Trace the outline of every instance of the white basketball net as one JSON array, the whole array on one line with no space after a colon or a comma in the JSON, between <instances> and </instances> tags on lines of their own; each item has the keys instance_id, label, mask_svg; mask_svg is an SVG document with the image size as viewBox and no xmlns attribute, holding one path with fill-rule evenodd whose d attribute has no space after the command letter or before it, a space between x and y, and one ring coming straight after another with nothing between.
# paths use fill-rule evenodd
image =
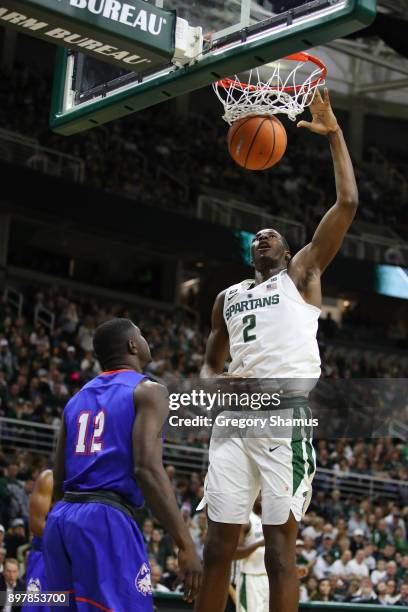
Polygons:
<instances>
[{"instance_id":1,"label":"white basketball net","mask_svg":"<svg viewBox=\"0 0 408 612\"><path fill-rule=\"evenodd\" d=\"M233 79L215 82L213 86L215 93L224 106L224 111L223 119L230 125L237 120L250 115L258 115L269 116L281 113L287 115L292 121L308 107L313 99L313 95L317 87L325 83L322 68L317 66L303 83L299 82L303 77L297 73L305 65L305 61L298 61L290 72L285 76L287 65L283 66L281 62L277 63L270 78L266 81L262 79L258 68L250 70L249 75L244 85L236 74Z\"/></svg>"}]
</instances>

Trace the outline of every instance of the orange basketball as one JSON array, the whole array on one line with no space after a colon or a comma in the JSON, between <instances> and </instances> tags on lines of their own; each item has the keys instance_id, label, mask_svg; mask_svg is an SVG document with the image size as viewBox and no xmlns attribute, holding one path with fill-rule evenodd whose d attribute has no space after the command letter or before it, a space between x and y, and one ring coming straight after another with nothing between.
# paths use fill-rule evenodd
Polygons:
<instances>
[{"instance_id":1,"label":"orange basketball","mask_svg":"<svg viewBox=\"0 0 408 612\"><path fill-rule=\"evenodd\" d=\"M270 168L279 162L285 153L287 145L287 136L286 131L282 123L274 116L248 116L238 120L230 127L228 134L228 146L230 155L238 165L250 170L264 170Z\"/></svg>"}]
</instances>

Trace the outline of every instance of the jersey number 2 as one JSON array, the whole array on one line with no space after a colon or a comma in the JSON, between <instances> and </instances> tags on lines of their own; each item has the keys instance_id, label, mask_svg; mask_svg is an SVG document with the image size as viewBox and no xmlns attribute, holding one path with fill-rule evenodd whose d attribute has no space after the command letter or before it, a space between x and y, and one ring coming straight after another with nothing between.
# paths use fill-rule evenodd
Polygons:
<instances>
[{"instance_id":1,"label":"jersey number 2","mask_svg":"<svg viewBox=\"0 0 408 612\"><path fill-rule=\"evenodd\" d=\"M91 411L82 411L79 416L77 422L78 430L75 451L76 454L92 454L102 450L102 442L101 438L103 433L105 422L105 415L103 411L98 412L93 421L93 430L89 440L88 432L91 415Z\"/></svg>"},{"instance_id":2,"label":"jersey number 2","mask_svg":"<svg viewBox=\"0 0 408 612\"><path fill-rule=\"evenodd\" d=\"M255 340L256 340L256 334L250 334L249 332L255 328L256 324L256 315L252 314L250 315L246 315L243 319L243 323L245 326L243 330L243 336L244 342L249 342Z\"/></svg>"}]
</instances>

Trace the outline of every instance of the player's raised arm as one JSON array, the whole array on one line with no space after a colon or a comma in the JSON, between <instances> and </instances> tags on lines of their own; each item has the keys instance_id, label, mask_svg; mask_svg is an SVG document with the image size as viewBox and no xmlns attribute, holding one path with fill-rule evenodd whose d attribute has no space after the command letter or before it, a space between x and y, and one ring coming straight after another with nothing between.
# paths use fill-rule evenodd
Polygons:
<instances>
[{"instance_id":1,"label":"player's raised arm","mask_svg":"<svg viewBox=\"0 0 408 612\"><path fill-rule=\"evenodd\" d=\"M194 545L187 527L178 508L175 496L167 474L164 469L162 459L162 429L167 418L169 410L167 390L161 385L149 381L139 384L134 393L134 398L137 414L133 430L133 440L135 471L136 479L148 505L163 527L175 541L179 549L179 580L184 583L184 591L185 599L192 601L198 593L201 581L201 563L196 553Z\"/></svg>"},{"instance_id":2,"label":"player's raised arm","mask_svg":"<svg viewBox=\"0 0 408 612\"><path fill-rule=\"evenodd\" d=\"M321 221L310 243L295 256L290 264L292 268L300 267L310 270L314 269L322 273L340 249L344 238L354 218L358 205L358 191L352 163L344 137L331 106L328 90L325 88L323 99L318 89L310 108L313 119L312 122L300 121L297 127L308 128L311 132L328 137L333 160L337 195L336 203L330 208Z\"/></svg>"},{"instance_id":3,"label":"player's raised arm","mask_svg":"<svg viewBox=\"0 0 408 612\"><path fill-rule=\"evenodd\" d=\"M228 332L225 323L223 312L225 296L225 290L217 296L214 304L212 314L211 331L207 342L204 363L201 373L201 378L210 378L218 375L223 372L225 361L228 356L229 348L229 341Z\"/></svg>"},{"instance_id":4,"label":"player's raised arm","mask_svg":"<svg viewBox=\"0 0 408 612\"><path fill-rule=\"evenodd\" d=\"M66 431L64 417L63 417L56 449L53 473L54 484L53 491L53 500L58 501L62 499L64 494L63 486L65 470L65 451Z\"/></svg>"},{"instance_id":5,"label":"player's raised arm","mask_svg":"<svg viewBox=\"0 0 408 612\"><path fill-rule=\"evenodd\" d=\"M31 495L29 501L29 520L30 530L35 536L40 537L42 536L45 525L46 517L49 511L53 488L53 475L52 470L44 470L38 477L36 481Z\"/></svg>"}]
</instances>

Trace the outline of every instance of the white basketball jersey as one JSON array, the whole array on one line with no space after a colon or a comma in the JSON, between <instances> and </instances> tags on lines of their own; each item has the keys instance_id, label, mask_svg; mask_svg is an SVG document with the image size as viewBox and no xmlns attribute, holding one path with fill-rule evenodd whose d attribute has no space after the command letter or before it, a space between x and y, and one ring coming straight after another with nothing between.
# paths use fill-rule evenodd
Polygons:
<instances>
[{"instance_id":1,"label":"white basketball jersey","mask_svg":"<svg viewBox=\"0 0 408 612\"><path fill-rule=\"evenodd\" d=\"M264 546L258 548L250 555L246 558L241 560L241 572L247 574L266 574L265 562L264 562L265 548ZM250 529L245 538L244 545L247 546L252 544L264 538L262 527L262 519L252 511L249 520Z\"/></svg>"},{"instance_id":2,"label":"white basketball jersey","mask_svg":"<svg viewBox=\"0 0 408 612\"><path fill-rule=\"evenodd\" d=\"M231 362L228 372L254 378L291 378L318 379L320 375L320 356L316 338L320 309L305 302L285 269L257 286L253 280L246 280L227 289L224 304L224 317L229 335Z\"/></svg>"}]
</instances>

